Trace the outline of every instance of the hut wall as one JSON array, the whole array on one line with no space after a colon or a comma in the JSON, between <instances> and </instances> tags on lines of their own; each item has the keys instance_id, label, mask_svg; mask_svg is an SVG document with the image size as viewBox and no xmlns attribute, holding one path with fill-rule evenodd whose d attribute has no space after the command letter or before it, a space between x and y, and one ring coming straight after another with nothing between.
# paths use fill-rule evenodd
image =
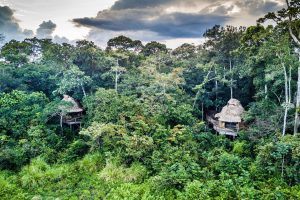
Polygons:
<instances>
[{"instance_id":1,"label":"hut wall","mask_svg":"<svg viewBox=\"0 0 300 200\"><path fill-rule=\"evenodd\" d=\"M219 127L221 128L225 128L225 122L219 121Z\"/></svg>"}]
</instances>

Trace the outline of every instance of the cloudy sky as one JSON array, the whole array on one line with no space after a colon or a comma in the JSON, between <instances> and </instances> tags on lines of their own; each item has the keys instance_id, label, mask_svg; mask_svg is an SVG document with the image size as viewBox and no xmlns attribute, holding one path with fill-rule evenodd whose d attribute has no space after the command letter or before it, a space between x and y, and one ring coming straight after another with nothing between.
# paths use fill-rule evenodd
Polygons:
<instances>
[{"instance_id":1,"label":"cloudy sky","mask_svg":"<svg viewBox=\"0 0 300 200\"><path fill-rule=\"evenodd\" d=\"M201 37L204 31L216 24L223 25L247 26L255 24L258 18L268 12L278 10L284 5L284 0L84 0L0 0L0 33L4 34L7 39L21 39L34 36L41 38L52 38L58 42L72 41L78 39L87 39L92 40L101 46L105 45L108 39L120 35L125 35L145 42L155 40L165 43L171 48L178 46L183 43L187 42L196 44L202 41Z\"/></svg>"}]
</instances>

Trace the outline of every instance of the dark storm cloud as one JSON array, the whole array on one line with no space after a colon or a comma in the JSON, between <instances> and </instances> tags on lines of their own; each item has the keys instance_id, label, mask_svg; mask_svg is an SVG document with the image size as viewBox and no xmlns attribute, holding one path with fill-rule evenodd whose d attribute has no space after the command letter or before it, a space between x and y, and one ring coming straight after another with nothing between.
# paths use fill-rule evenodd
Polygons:
<instances>
[{"instance_id":1,"label":"dark storm cloud","mask_svg":"<svg viewBox=\"0 0 300 200\"><path fill-rule=\"evenodd\" d=\"M191 38L200 37L205 30L216 24L222 25L227 24L235 17L241 17L244 15L253 15L253 21L261 15L269 11L280 9L280 4L272 0L233 0L229 1L225 0L156 0L119 0L108 10L100 11L96 17L92 18L81 18L73 19L73 22L78 26L85 26L94 29L119 32L126 31L146 31L155 33L166 38ZM199 9L200 11L191 13L184 9L189 8ZM178 9L172 12L165 12L169 8L176 8ZM230 15L235 12L239 12L239 16L232 16Z\"/></svg>"},{"instance_id":2,"label":"dark storm cloud","mask_svg":"<svg viewBox=\"0 0 300 200\"><path fill-rule=\"evenodd\" d=\"M222 24L231 17L210 14L192 13L182 13L178 12L168 13L163 13L159 10L129 9L131 11L125 10L111 10L99 12L96 18L84 18L74 19L73 22L80 26L84 26L97 28L105 30L114 31L147 31L154 32L162 36L170 38L185 38L200 37L203 32L208 28L216 24Z\"/></svg>"},{"instance_id":3,"label":"dark storm cloud","mask_svg":"<svg viewBox=\"0 0 300 200\"><path fill-rule=\"evenodd\" d=\"M93 18L73 19L78 24L83 24L90 27L98 27L102 29L114 31L151 31L163 36L177 38L186 37L197 37L201 36L201 32L206 29L216 24L228 19L229 17L220 16L214 15L190 14L191 13L177 13L165 14L153 19L149 19L146 17L150 17L152 13L147 14L137 11L131 13L123 12L113 16L107 18L107 14L109 15L112 13L101 13L98 18Z\"/></svg>"},{"instance_id":4,"label":"dark storm cloud","mask_svg":"<svg viewBox=\"0 0 300 200\"><path fill-rule=\"evenodd\" d=\"M8 7L6 6L0 6L0 34L2 34L5 36L6 40L15 39L22 39L26 37L29 37L33 35L33 32L29 30L25 30L23 31L20 27L17 20L14 17L14 11Z\"/></svg>"},{"instance_id":5,"label":"dark storm cloud","mask_svg":"<svg viewBox=\"0 0 300 200\"><path fill-rule=\"evenodd\" d=\"M184 13L174 13L170 14L164 15L157 19L149 23L149 30L160 34L160 35L172 37L177 38L200 37L205 29L209 28L217 23L222 23L230 18L222 16L214 15L191 14Z\"/></svg>"},{"instance_id":6,"label":"dark storm cloud","mask_svg":"<svg viewBox=\"0 0 300 200\"><path fill-rule=\"evenodd\" d=\"M135 31L146 32L151 32L166 38L186 38L201 37L202 33L208 28L216 24L222 24L231 17L209 14L178 12L167 13L163 10L171 6L176 6L183 3L187 7L193 6L198 1L192 0L148 0L119 0L108 10L100 11L95 18L81 18L73 19L73 22L78 26L84 26L101 30L120 32L128 31L129 32ZM208 0L201 0L202 3L208 2Z\"/></svg>"},{"instance_id":7,"label":"dark storm cloud","mask_svg":"<svg viewBox=\"0 0 300 200\"><path fill-rule=\"evenodd\" d=\"M242 8L246 11L250 13L255 16L256 15L266 14L268 12L272 11L276 11L282 8L282 4L279 3L285 1L283 0L277 1L265 0L267 1L259 0L240 0L238 1L237 1L236 5Z\"/></svg>"},{"instance_id":8,"label":"dark storm cloud","mask_svg":"<svg viewBox=\"0 0 300 200\"><path fill-rule=\"evenodd\" d=\"M52 38L52 35L56 28L56 24L54 23L50 20L48 21L44 21L40 24L38 30L37 28L36 36L39 38Z\"/></svg>"}]
</instances>

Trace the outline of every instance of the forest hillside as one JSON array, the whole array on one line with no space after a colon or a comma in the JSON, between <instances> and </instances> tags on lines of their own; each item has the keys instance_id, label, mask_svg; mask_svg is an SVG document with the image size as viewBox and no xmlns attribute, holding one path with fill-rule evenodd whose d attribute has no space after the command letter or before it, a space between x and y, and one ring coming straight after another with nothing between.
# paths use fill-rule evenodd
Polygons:
<instances>
[{"instance_id":1,"label":"forest hillside","mask_svg":"<svg viewBox=\"0 0 300 200\"><path fill-rule=\"evenodd\" d=\"M288 7L259 19L256 26L240 27L215 25L204 33L205 42L200 45L186 43L175 49L168 49L165 45L155 41L146 44L125 36L119 36L108 40L106 49L102 49L89 40L78 40L75 45L65 43L59 44L49 39L28 38L23 41L13 40L3 43L1 50L0 69L0 200L25 199L44 200L59 199L128 199L132 200L149 199L281 199L300 199L300 147L299 124L300 92L300 4L297 0L288 2ZM224 135L215 128L223 125L237 135Z\"/></svg>"}]
</instances>

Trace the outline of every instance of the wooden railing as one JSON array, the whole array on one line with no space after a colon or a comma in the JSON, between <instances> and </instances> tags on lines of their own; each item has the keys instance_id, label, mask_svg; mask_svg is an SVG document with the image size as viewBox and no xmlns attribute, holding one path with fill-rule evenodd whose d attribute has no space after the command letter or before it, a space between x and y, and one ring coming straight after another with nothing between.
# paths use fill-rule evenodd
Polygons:
<instances>
[{"instance_id":1,"label":"wooden railing","mask_svg":"<svg viewBox=\"0 0 300 200\"><path fill-rule=\"evenodd\" d=\"M67 124L80 124L82 120L82 116L78 117L68 118L65 118L64 117L63 122Z\"/></svg>"}]
</instances>

